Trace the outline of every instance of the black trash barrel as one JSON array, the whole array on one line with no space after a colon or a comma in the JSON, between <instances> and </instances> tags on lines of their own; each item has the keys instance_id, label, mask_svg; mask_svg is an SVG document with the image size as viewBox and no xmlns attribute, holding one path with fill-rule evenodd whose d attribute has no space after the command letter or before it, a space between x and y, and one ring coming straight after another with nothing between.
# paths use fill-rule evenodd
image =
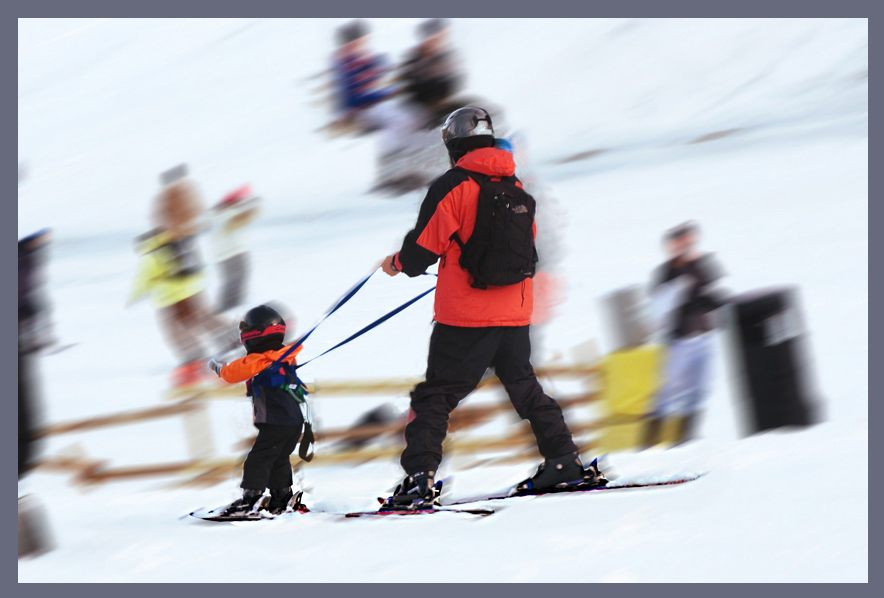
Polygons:
<instances>
[{"instance_id":1,"label":"black trash barrel","mask_svg":"<svg viewBox=\"0 0 884 598\"><path fill-rule=\"evenodd\" d=\"M743 406L743 413L749 434L788 426L809 426L819 421L819 404L815 399L807 339L798 303L798 289L793 286L751 292L731 298L727 307L727 329L736 391Z\"/></svg>"}]
</instances>

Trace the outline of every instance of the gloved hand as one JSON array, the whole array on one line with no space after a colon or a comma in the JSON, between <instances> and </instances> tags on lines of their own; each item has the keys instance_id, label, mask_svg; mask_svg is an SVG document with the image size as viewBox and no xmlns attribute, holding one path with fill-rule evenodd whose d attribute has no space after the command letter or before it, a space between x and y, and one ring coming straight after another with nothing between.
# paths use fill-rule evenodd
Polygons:
<instances>
[{"instance_id":1,"label":"gloved hand","mask_svg":"<svg viewBox=\"0 0 884 598\"><path fill-rule=\"evenodd\" d=\"M207 362L207 367L220 377L220 371L226 364L217 360L213 358Z\"/></svg>"},{"instance_id":2,"label":"gloved hand","mask_svg":"<svg viewBox=\"0 0 884 598\"><path fill-rule=\"evenodd\" d=\"M396 266L395 262L396 254L391 254L393 255L388 256L382 261L381 266L383 271L390 276L394 276L398 274L401 270Z\"/></svg>"}]
</instances>

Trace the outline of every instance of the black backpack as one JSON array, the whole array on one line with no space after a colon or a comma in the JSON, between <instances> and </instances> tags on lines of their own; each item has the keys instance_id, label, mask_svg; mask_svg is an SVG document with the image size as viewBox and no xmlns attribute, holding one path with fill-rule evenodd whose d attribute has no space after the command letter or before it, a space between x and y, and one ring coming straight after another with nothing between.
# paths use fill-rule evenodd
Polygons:
<instances>
[{"instance_id":1,"label":"black backpack","mask_svg":"<svg viewBox=\"0 0 884 598\"><path fill-rule=\"evenodd\" d=\"M461 248L460 266L469 272L473 279L471 286L478 289L485 289L490 286L507 286L516 284L534 276L538 258L534 242L533 228L536 205L535 199L524 190L516 186L516 176L494 177L458 168L476 182L480 188L477 205L476 223L471 237L464 243L456 233L451 237Z\"/></svg>"}]
</instances>

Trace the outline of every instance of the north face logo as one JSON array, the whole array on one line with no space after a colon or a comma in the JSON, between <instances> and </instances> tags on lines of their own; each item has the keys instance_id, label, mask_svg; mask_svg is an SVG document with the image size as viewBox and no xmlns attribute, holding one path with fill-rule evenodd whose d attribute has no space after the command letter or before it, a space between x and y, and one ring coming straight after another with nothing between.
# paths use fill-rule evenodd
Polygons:
<instances>
[{"instance_id":1,"label":"north face logo","mask_svg":"<svg viewBox=\"0 0 884 598\"><path fill-rule=\"evenodd\" d=\"M521 205L517 205L512 208L512 211L516 214L523 214L528 213L528 209L527 206Z\"/></svg>"}]
</instances>

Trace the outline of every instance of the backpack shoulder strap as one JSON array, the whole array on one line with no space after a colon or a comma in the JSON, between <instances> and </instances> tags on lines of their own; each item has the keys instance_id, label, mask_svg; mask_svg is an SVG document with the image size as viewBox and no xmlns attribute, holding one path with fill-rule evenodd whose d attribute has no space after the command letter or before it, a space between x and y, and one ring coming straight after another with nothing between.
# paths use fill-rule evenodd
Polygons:
<instances>
[{"instance_id":1,"label":"backpack shoulder strap","mask_svg":"<svg viewBox=\"0 0 884 598\"><path fill-rule=\"evenodd\" d=\"M454 170L460 172L466 175L480 185L480 186L489 179L489 176L482 173L477 172L466 169L462 167L455 167L451 170Z\"/></svg>"},{"instance_id":2,"label":"backpack shoulder strap","mask_svg":"<svg viewBox=\"0 0 884 598\"><path fill-rule=\"evenodd\" d=\"M462 167L455 166L451 170L464 174L475 182L481 187L487 178L484 174L468 170ZM450 239L455 241L457 243L461 250L463 250L465 243L460 237L458 233L456 232L451 235Z\"/></svg>"}]
</instances>

